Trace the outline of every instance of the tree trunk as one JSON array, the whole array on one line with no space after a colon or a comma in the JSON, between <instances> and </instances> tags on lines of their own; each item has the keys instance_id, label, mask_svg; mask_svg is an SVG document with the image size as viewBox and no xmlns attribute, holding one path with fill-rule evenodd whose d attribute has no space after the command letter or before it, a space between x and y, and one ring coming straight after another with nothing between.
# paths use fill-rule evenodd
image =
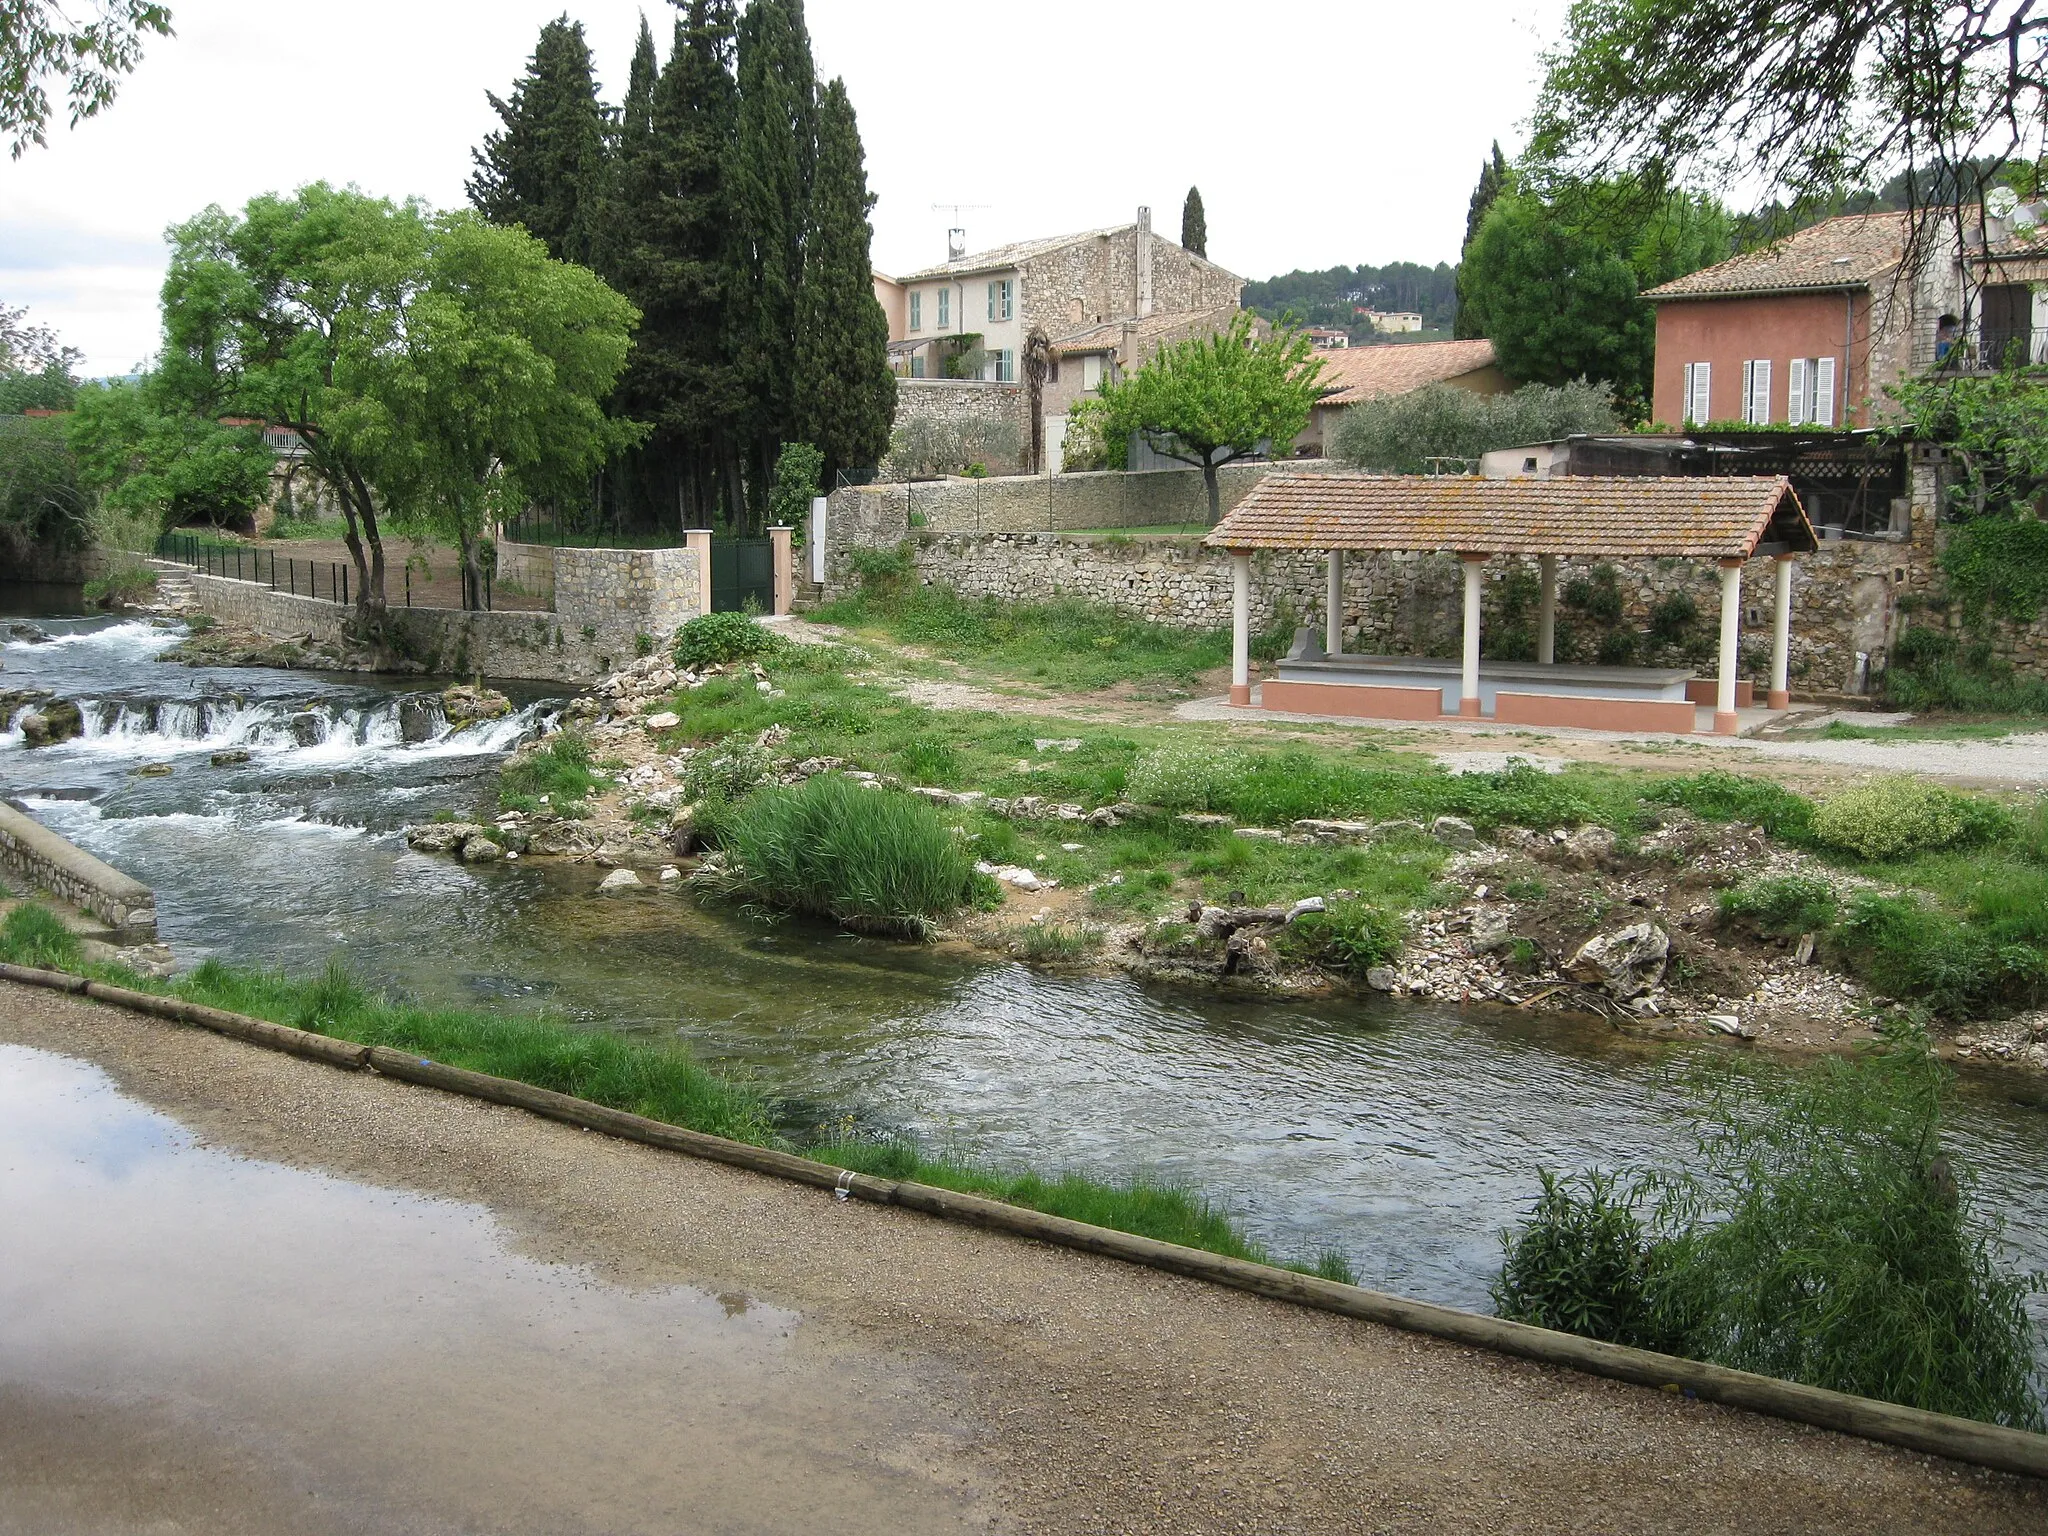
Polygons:
<instances>
[{"instance_id":1,"label":"tree trunk","mask_svg":"<svg viewBox=\"0 0 2048 1536\"><path fill-rule=\"evenodd\" d=\"M372 494L359 472L349 469L346 474L353 491L368 557L366 567L361 546L351 546L358 568L361 591L357 604L359 615L374 632L380 632L386 609L385 586L386 562Z\"/></svg>"},{"instance_id":2,"label":"tree trunk","mask_svg":"<svg viewBox=\"0 0 2048 1536\"><path fill-rule=\"evenodd\" d=\"M1220 486L1217 466L1210 457L1205 457L1201 467L1203 472L1208 501L1208 526L1214 528L1220 521Z\"/></svg>"}]
</instances>

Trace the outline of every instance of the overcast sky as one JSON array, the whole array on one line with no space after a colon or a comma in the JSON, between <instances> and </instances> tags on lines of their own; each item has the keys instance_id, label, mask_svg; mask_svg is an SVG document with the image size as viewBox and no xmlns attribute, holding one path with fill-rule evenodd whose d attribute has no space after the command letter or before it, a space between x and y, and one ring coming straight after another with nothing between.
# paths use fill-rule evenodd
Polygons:
<instances>
[{"instance_id":1,"label":"overcast sky","mask_svg":"<svg viewBox=\"0 0 2048 1536\"><path fill-rule=\"evenodd\" d=\"M844 76L859 116L875 193L876 266L904 272L942 260L950 214L932 204L979 204L959 214L972 248L1126 222L1142 202L1172 238L1191 182L1204 192L1211 258L1254 280L1298 267L1456 259L1470 189L1493 137L1513 153L1535 92L1538 51L1555 35L1563 0L1475 0L1430 6L1377 0L1031 0L1004 7L953 0L808 0L819 71ZM460 204L472 148L495 123L483 92L509 90L543 22L567 6L591 38L606 99L616 102L643 7L665 52L671 8L606 0L172 0L177 36L155 41L109 113L0 168L0 301L23 305L85 352L87 374L124 373L155 350L163 227L203 208L322 178L386 195Z\"/></svg>"}]
</instances>

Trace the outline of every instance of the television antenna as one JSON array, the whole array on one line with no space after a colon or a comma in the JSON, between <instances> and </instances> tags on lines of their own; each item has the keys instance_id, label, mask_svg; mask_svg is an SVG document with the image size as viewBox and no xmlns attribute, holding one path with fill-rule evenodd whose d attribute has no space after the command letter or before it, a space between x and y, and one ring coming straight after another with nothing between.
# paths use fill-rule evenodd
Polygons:
<instances>
[{"instance_id":1,"label":"television antenna","mask_svg":"<svg viewBox=\"0 0 2048 1536\"><path fill-rule=\"evenodd\" d=\"M985 210L992 205L932 203L930 207L932 212L945 212L951 214L952 226L948 230L948 261L962 260L966 254L965 229L958 223L963 212Z\"/></svg>"}]
</instances>

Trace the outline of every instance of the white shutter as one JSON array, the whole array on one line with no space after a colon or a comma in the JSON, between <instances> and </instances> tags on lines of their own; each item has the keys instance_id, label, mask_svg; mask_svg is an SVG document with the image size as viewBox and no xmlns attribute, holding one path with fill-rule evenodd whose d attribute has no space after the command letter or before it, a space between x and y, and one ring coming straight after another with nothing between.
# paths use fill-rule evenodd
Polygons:
<instances>
[{"instance_id":1,"label":"white shutter","mask_svg":"<svg viewBox=\"0 0 2048 1536\"><path fill-rule=\"evenodd\" d=\"M1754 360L1746 360L1743 365L1739 412L1740 420L1746 424L1753 420L1754 383L1755 365Z\"/></svg>"},{"instance_id":2,"label":"white shutter","mask_svg":"<svg viewBox=\"0 0 2048 1536\"><path fill-rule=\"evenodd\" d=\"M1807 387L1809 360L1802 358L1794 358L1789 363L1787 421L1794 425L1804 424L1808 418Z\"/></svg>"},{"instance_id":3,"label":"white shutter","mask_svg":"<svg viewBox=\"0 0 2048 1536\"><path fill-rule=\"evenodd\" d=\"M1758 359L1748 365L1750 380L1746 420L1754 424L1768 423L1771 419L1771 382L1772 364L1770 359Z\"/></svg>"},{"instance_id":4,"label":"white shutter","mask_svg":"<svg viewBox=\"0 0 2048 1536\"><path fill-rule=\"evenodd\" d=\"M1706 362L1697 362L1690 365L1687 418L1696 424L1704 425L1711 420L1710 410L1711 400L1711 364Z\"/></svg>"},{"instance_id":5,"label":"white shutter","mask_svg":"<svg viewBox=\"0 0 2048 1536\"><path fill-rule=\"evenodd\" d=\"M1836 360L1833 356L1816 359L1810 418L1815 425L1833 426L1836 419L1835 392Z\"/></svg>"}]
</instances>

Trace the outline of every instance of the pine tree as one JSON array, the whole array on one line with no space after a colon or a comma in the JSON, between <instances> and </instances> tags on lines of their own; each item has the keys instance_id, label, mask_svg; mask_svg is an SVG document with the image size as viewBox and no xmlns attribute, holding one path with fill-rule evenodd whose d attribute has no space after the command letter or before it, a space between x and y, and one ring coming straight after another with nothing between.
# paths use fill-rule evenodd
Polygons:
<instances>
[{"instance_id":1,"label":"pine tree","mask_svg":"<svg viewBox=\"0 0 2048 1536\"><path fill-rule=\"evenodd\" d=\"M565 15L545 25L524 77L515 83L509 102L487 92L487 98L503 124L474 154L477 170L465 186L472 205L493 223L521 225L545 243L551 256L588 265L594 263L596 231L604 192L607 126L582 28Z\"/></svg>"},{"instance_id":2,"label":"pine tree","mask_svg":"<svg viewBox=\"0 0 2048 1536\"><path fill-rule=\"evenodd\" d=\"M1204 206L1198 187L1190 187L1184 202L1180 245L1189 252L1206 259L1206 223Z\"/></svg>"},{"instance_id":3,"label":"pine tree","mask_svg":"<svg viewBox=\"0 0 2048 1536\"><path fill-rule=\"evenodd\" d=\"M821 92L817 112L817 143L798 312L794 386L794 433L823 452L828 486L841 468L874 466L887 448L895 409L896 385L887 363L887 321L873 291L869 213L875 201L868 190L856 117L842 79L835 79Z\"/></svg>"},{"instance_id":4,"label":"pine tree","mask_svg":"<svg viewBox=\"0 0 2048 1536\"><path fill-rule=\"evenodd\" d=\"M1492 143L1491 159L1485 162L1469 203L1467 227L1461 253L1459 292L1460 304L1453 335L1462 340L1486 336L1486 319L1478 306L1467 301L1466 286L1462 277L1463 264L1493 204L1510 182L1510 172L1497 140Z\"/></svg>"}]
</instances>

